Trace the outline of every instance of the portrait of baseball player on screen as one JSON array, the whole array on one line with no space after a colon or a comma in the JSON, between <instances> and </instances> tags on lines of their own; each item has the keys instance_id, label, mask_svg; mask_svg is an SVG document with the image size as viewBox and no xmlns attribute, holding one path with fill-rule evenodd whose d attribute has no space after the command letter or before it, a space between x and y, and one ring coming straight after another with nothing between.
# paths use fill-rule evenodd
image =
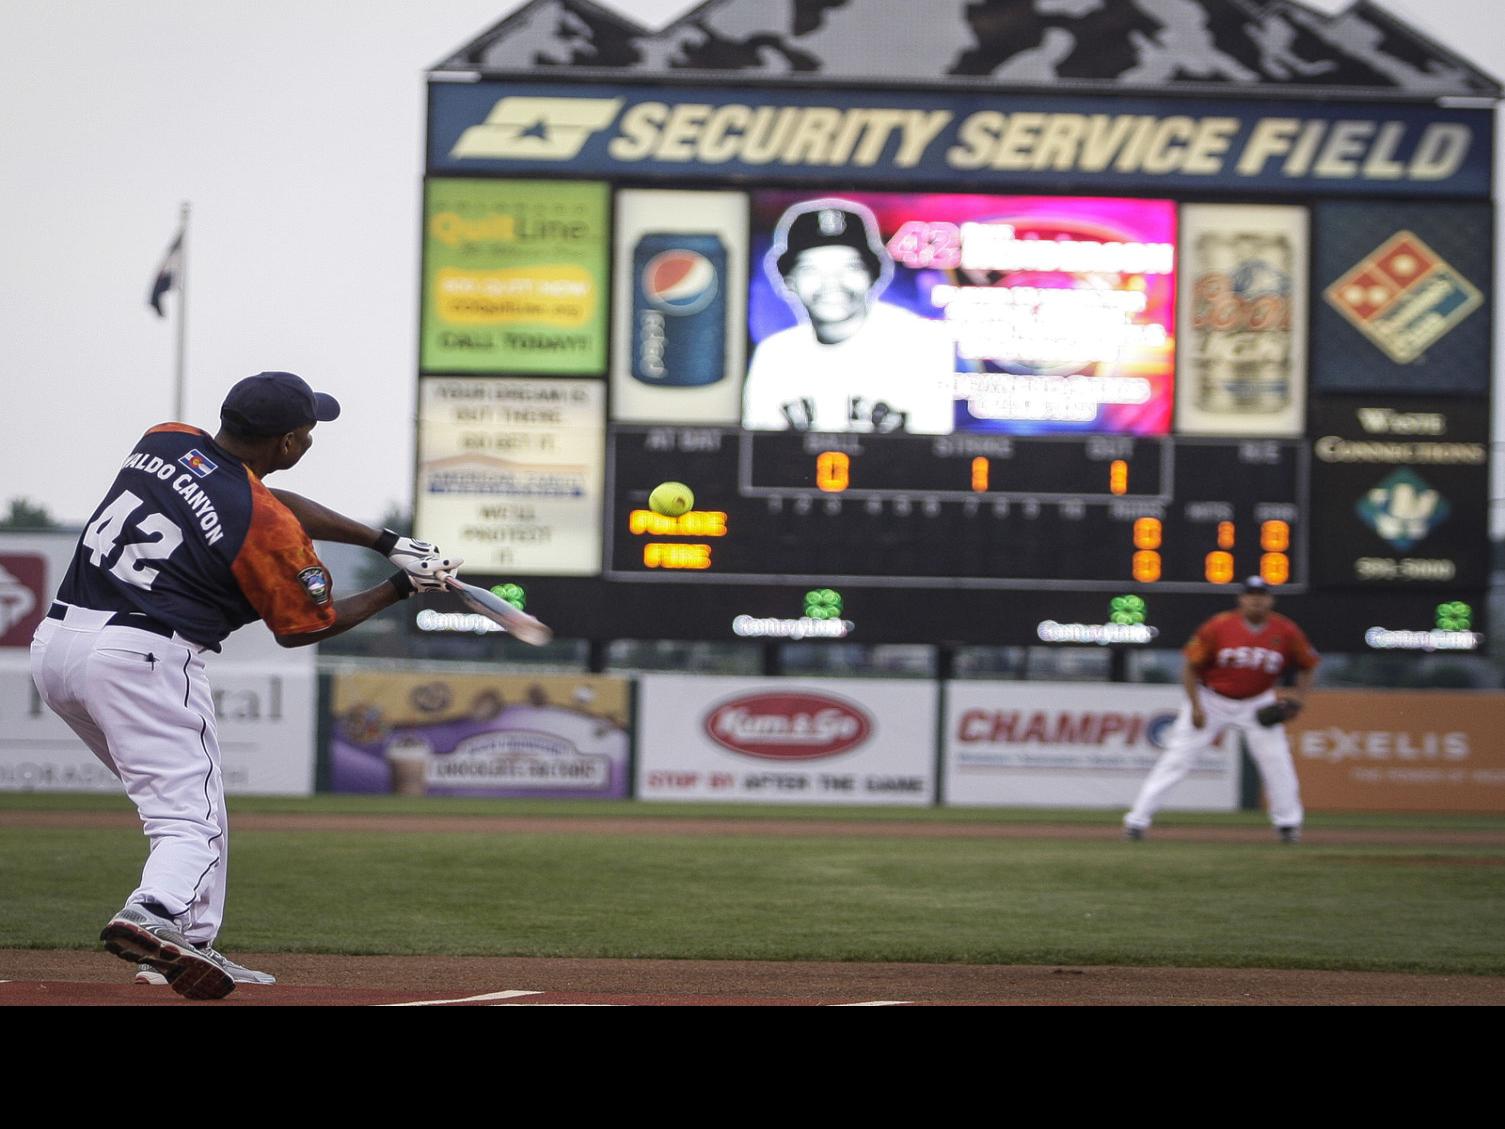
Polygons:
<instances>
[{"instance_id":1,"label":"portrait of baseball player on screen","mask_svg":"<svg viewBox=\"0 0 1505 1129\"><path fill-rule=\"evenodd\" d=\"M953 430L955 348L943 325L880 299L894 271L871 210L854 201L828 198L798 203L781 216L764 263L768 278L797 317L798 324L771 333L755 345L743 393L743 425L749 429L946 434Z\"/></svg>"}]
</instances>

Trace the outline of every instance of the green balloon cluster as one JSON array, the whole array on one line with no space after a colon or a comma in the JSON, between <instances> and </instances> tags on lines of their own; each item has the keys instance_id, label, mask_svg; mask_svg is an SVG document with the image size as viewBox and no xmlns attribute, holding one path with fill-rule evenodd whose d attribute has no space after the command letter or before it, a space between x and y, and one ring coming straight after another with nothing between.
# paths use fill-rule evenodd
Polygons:
<instances>
[{"instance_id":1,"label":"green balloon cluster","mask_svg":"<svg viewBox=\"0 0 1505 1129\"><path fill-rule=\"evenodd\" d=\"M1442 630L1453 631L1469 631L1472 627L1472 607L1468 604L1459 600L1438 605L1436 609L1436 627Z\"/></svg>"},{"instance_id":2,"label":"green balloon cluster","mask_svg":"<svg viewBox=\"0 0 1505 1129\"><path fill-rule=\"evenodd\" d=\"M526 609L526 602L525 591L521 586L514 583L506 583L493 586L490 590L494 595L512 605L521 611Z\"/></svg>"},{"instance_id":3,"label":"green balloon cluster","mask_svg":"<svg viewBox=\"0 0 1505 1129\"><path fill-rule=\"evenodd\" d=\"M840 594L829 587L810 591L805 594L805 617L817 620L828 620L840 618L844 605Z\"/></svg>"},{"instance_id":4,"label":"green balloon cluster","mask_svg":"<svg viewBox=\"0 0 1505 1129\"><path fill-rule=\"evenodd\" d=\"M1120 625L1140 625L1145 623L1147 618L1147 604L1142 597L1130 594L1114 598L1110 603L1110 622Z\"/></svg>"}]
</instances>

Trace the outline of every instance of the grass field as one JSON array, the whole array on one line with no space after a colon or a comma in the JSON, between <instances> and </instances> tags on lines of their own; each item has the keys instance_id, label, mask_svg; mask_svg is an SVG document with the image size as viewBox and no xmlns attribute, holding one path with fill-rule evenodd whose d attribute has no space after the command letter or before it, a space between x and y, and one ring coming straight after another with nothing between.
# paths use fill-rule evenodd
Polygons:
<instances>
[{"instance_id":1,"label":"grass field","mask_svg":"<svg viewBox=\"0 0 1505 1129\"><path fill-rule=\"evenodd\" d=\"M266 813L387 816L394 826L417 816L579 817L582 829L430 833L234 830L229 911L222 946L243 951L908 961L1031 964L1114 964L1338 969L1505 975L1505 818L1359 815L1315 817L1308 843L1152 841L1129 845L1114 838L1115 814L1098 812L890 810L321 797L313 799L231 798L231 816ZM6 826L6 812L130 811L120 796L0 795L0 870L8 912L0 922L0 948L87 948L137 878L146 842L137 830ZM862 833L861 823L1055 824L1080 827L1081 838L950 838ZM770 833L688 836L669 830L608 832L586 826L589 819L708 819L768 820ZM1262 827L1256 812L1221 816L1169 816L1163 827ZM1428 831L1500 832L1482 844L1415 846L1405 834ZM850 821L841 834L779 834L772 821ZM1323 830L1372 831L1363 844L1324 845Z\"/></svg>"}]
</instances>

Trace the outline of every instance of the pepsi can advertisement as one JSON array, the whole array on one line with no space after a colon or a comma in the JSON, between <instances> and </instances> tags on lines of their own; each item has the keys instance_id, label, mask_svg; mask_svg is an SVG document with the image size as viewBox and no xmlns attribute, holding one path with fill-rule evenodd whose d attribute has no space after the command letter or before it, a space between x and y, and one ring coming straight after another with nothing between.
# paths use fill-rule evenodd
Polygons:
<instances>
[{"instance_id":1,"label":"pepsi can advertisement","mask_svg":"<svg viewBox=\"0 0 1505 1129\"><path fill-rule=\"evenodd\" d=\"M633 249L631 374L637 381L651 386L688 387L714 384L726 374L726 302L727 252L719 237L711 233L644 233Z\"/></svg>"}]
</instances>

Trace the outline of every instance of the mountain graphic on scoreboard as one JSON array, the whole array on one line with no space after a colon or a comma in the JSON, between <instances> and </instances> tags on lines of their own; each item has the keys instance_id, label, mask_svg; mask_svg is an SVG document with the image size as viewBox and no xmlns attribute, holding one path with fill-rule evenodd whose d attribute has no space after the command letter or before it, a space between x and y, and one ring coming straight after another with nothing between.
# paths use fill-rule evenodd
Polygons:
<instances>
[{"instance_id":1,"label":"mountain graphic on scoreboard","mask_svg":"<svg viewBox=\"0 0 1505 1129\"><path fill-rule=\"evenodd\" d=\"M761 81L914 83L1154 90L1299 88L1306 95L1328 90L1345 94L1499 97L1498 81L1420 34L1370 0L1362 0L1337 16L1324 15L1292 0L786 0L707 0L656 32L592 0L534 0L435 66L434 71L480 71L488 75L556 72L562 68L666 76L698 72L735 73Z\"/></svg>"}]
</instances>

